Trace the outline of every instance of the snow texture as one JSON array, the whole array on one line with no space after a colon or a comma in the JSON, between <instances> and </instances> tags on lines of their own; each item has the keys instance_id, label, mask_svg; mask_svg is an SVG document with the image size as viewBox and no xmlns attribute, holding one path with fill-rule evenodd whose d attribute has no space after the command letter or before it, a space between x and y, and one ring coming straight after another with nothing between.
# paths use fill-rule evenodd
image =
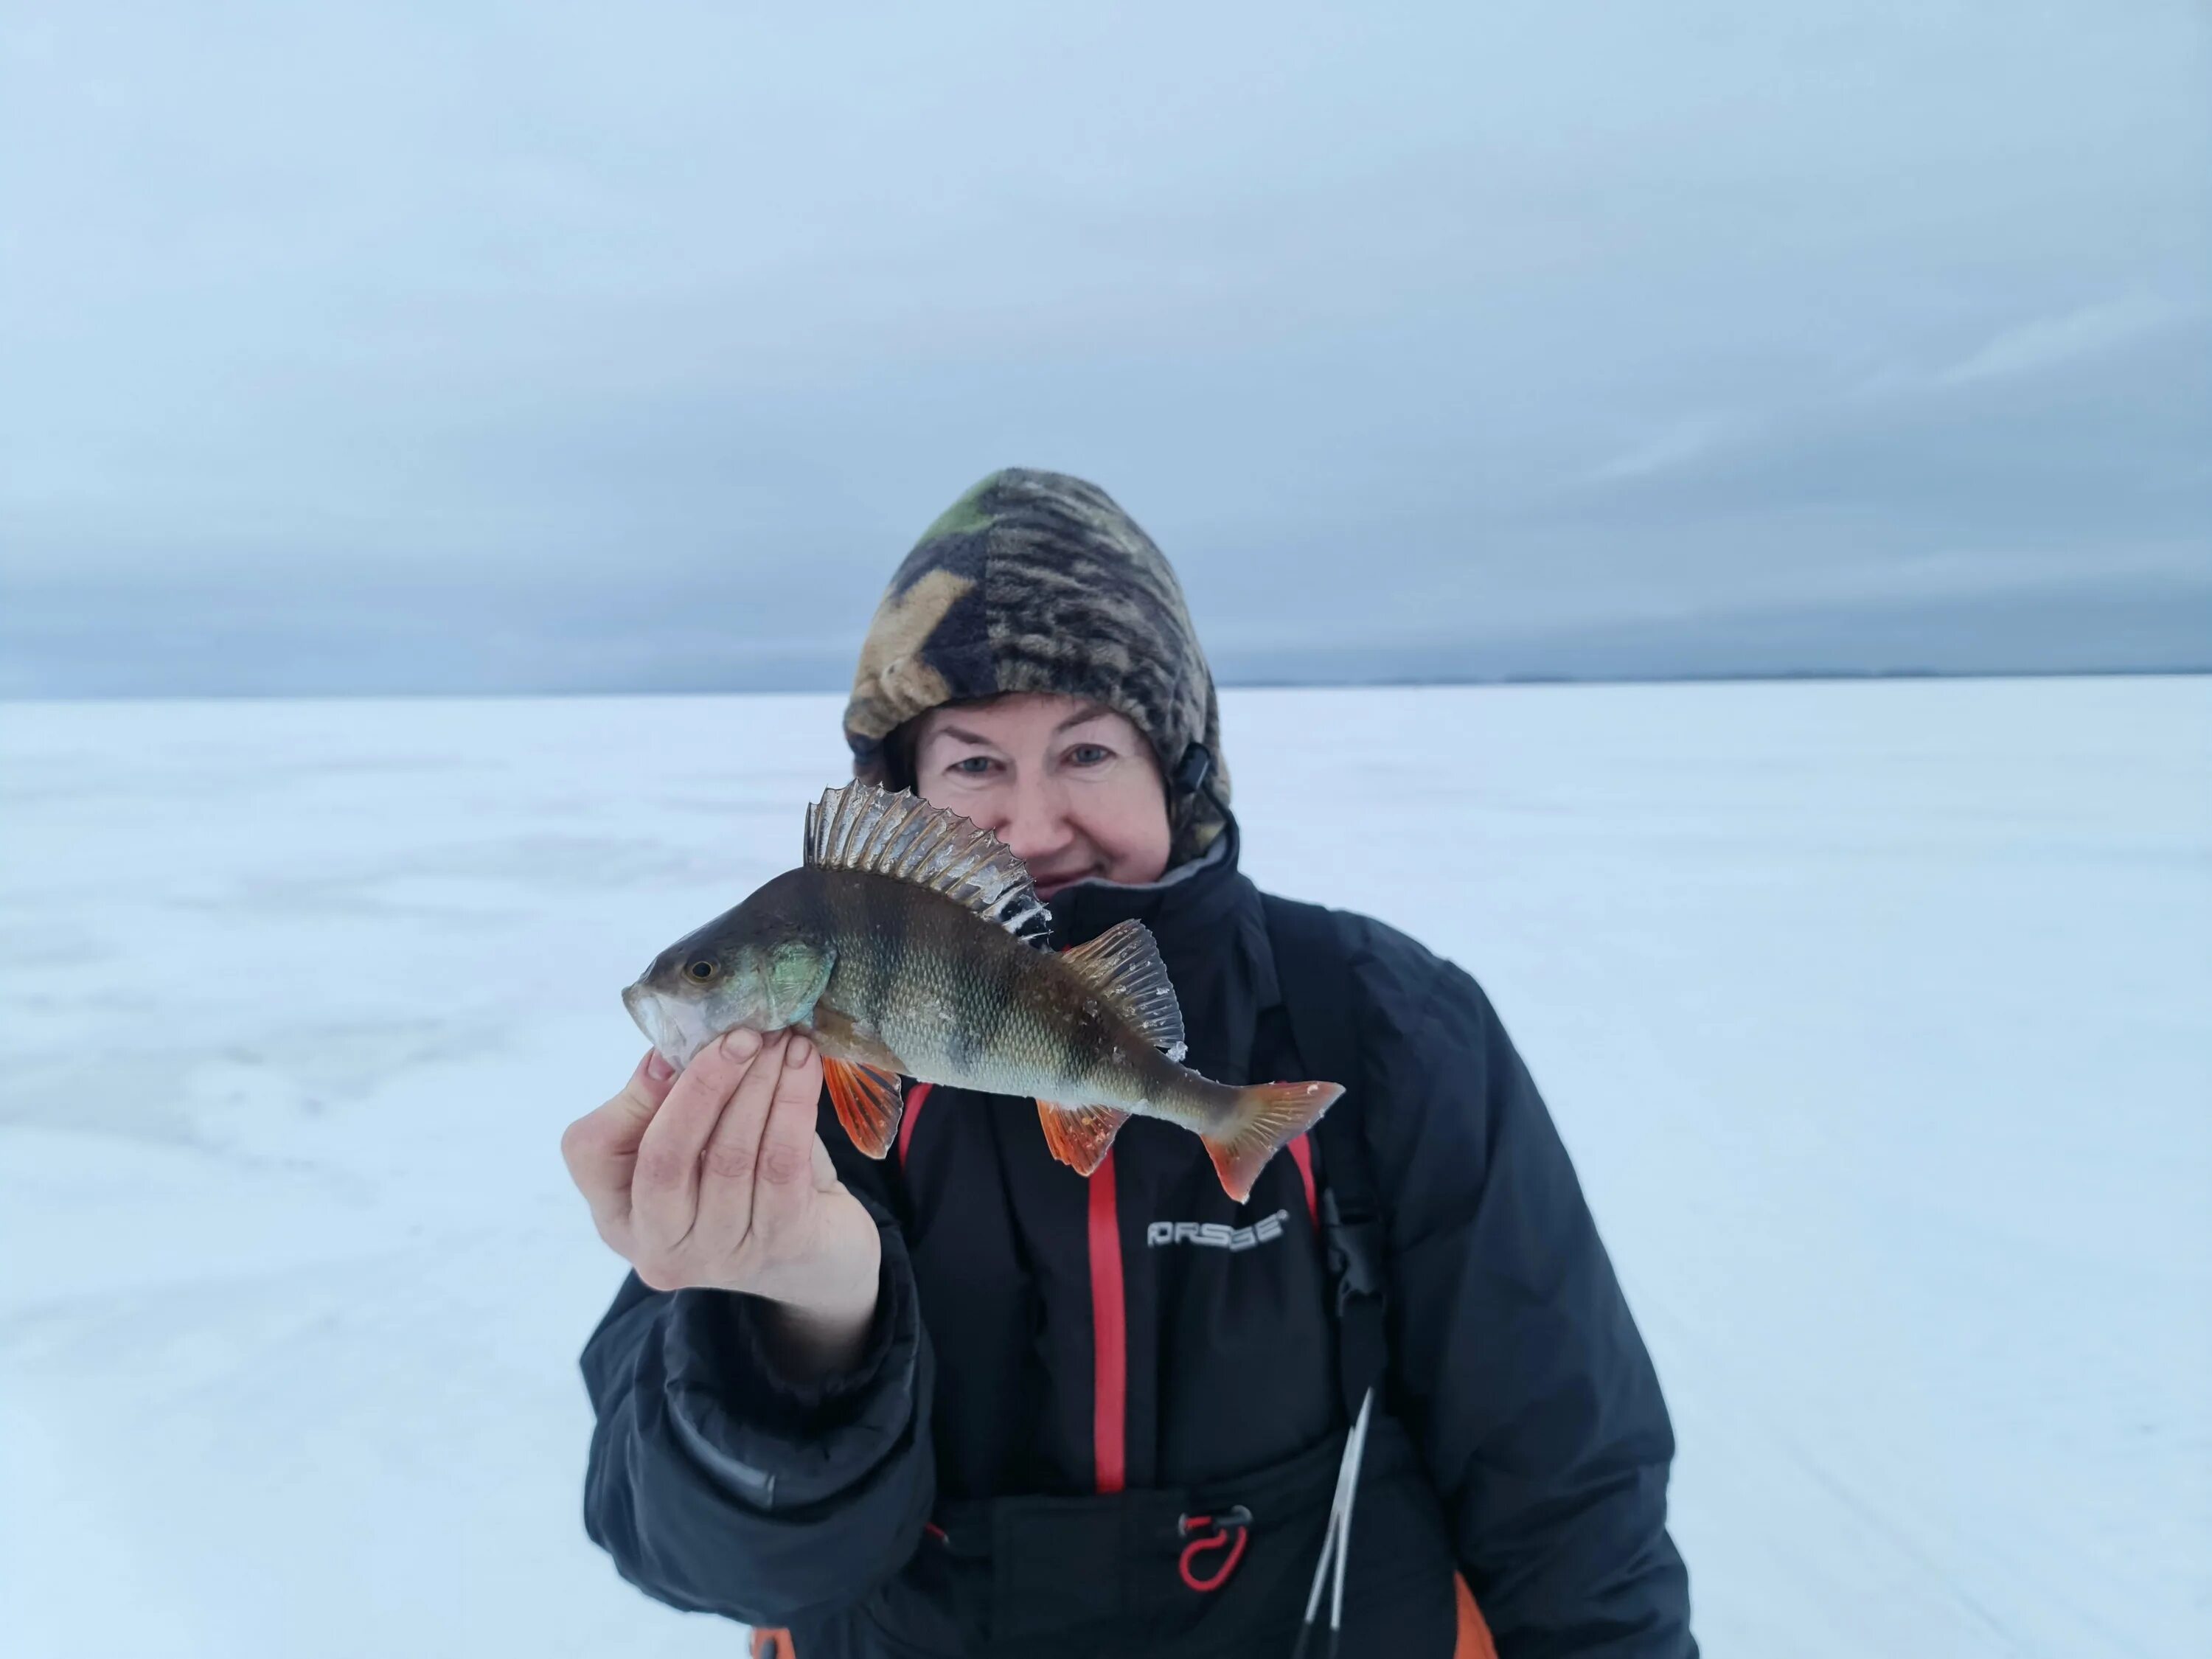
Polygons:
<instances>
[{"instance_id":1,"label":"snow texture","mask_svg":"<svg viewBox=\"0 0 2212 1659\"><path fill-rule=\"evenodd\" d=\"M1471 967L1494 995L1552 1102L1657 1361L1681 1440L1674 1513L1711 1654L2155 1656L2206 1653L2212 1585L2212 680L1231 692L1225 714L1251 871L1266 885L1382 915ZM802 807L842 773L832 698L0 706L0 1646L17 1659L732 1654L730 1626L664 1610L622 1583L580 1534L578 1493L589 1419L574 1358L618 1277L560 1168L560 1128L617 1087L642 1047L617 993L658 948L799 858Z\"/></svg>"}]
</instances>

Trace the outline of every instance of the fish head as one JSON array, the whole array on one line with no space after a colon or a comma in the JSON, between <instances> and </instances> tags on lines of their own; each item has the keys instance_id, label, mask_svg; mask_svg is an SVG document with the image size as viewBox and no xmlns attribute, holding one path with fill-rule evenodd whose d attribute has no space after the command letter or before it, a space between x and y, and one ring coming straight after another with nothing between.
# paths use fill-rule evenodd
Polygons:
<instances>
[{"instance_id":1,"label":"fish head","mask_svg":"<svg viewBox=\"0 0 2212 1659\"><path fill-rule=\"evenodd\" d=\"M623 992L623 1004L657 1053L679 1072L696 1054L722 1031L743 1022L732 1021L727 1025L716 1024L715 1012L706 997L691 994L682 986L668 988L663 957L656 957L653 965Z\"/></svg>"},{"instance_id":2,"label":"fish head","mask_svg":"<svg viewBox=\"0 0 2212 1659\"><path fill-rule=\"evenodd\" d=\"M623 993L622 1000L660 1056L679 1070L702 1048L726 1031L742 1027L769 1033L808 1019L834 966L834 952L793 925L769 915L749 915L743 906L666 947Z\"/></svg>"}]
</instances>

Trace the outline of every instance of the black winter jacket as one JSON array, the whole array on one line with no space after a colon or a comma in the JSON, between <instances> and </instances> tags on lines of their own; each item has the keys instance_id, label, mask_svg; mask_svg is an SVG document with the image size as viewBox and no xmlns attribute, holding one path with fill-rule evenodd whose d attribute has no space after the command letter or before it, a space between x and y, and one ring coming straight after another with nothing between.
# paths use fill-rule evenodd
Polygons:
<instances>
[{"instance_id":1,"label":"black winter jacket","mask_svg":"<svg viewBox=\"0 0 2212 1659\"><path fill-rule=\"evenodd\" d=\"M1135 1118L1089 1182L1051 1159L1031 1103L938 1088L909 1109L899 1152L880 1164L855 1154L824 1107L823 1142L883 1231L879 1310L865 1357L852 1373L806 1387L783 1379L764 1353L752 1298L719 1291L651 1292L632 1276L586 1349L582 1365L599 1421L589 1453L585 1521L625 1577L669 1604L792 1629L799 1659L941 1653L1284 1655L1303 1607L1344 1427L1325 1264L1300 1159L1276 1158L1241 1208L1223 1193L1199 1140L1176 1127ZM1344 1652L1442 1659L1452 1651L1452 1569L1463 1573L1505 1659L1677 1659L1692 1655L1686 1571L1664 1528L1672 1433L1656 1377L1547 1109L1487 1000L1468 975L1381 923L1343 915L1364 1073L1352 1092L1387 1221L1389 1376L1354 1520ZM1055 942L1065 947L1133 915L1154 932L1182 1003L1194 1067L1224 1082L1302 1076L1257 890L1237 870L1233 829L1212 859L1148 888L1083 884L1056 899ZM1260 1495L1229 1593L1199 1591L1231 1552L1180 1556L1193 1516ZM1100 1531L1098 1492L1127 1492Z\"/></svg>"}]
</instances>

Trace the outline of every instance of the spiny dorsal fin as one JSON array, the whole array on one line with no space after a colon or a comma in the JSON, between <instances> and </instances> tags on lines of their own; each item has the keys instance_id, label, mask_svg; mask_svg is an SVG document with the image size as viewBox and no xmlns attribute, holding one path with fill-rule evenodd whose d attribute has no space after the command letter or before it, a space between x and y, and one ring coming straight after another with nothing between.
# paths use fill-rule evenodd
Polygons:
<instances>
[{"instance_id":1,"label":"spiny dorsal fin","mask_svg":"<svg viewBox=\"0 0 2212 1659\"><path fill-rule=\"evenodd\" d=\"M1062 957L1101 997L1135 1024L1143 1035L1179 1063L1184 1054L1184 1027L1178 1000L1152 936L1141 923L1133 919L1117 924L1090 942L1063 951Z\"/></svg>"},{"instance_id":2,"label":"spiny dorsal fin","mask_svg":"<svg viewBox=\"0 0 2212 1659\"><path fill-rule=\"evenodd\" d=\"M1036 943L1050 919L1021 860L993 835L957 813L934 806L906 791L890 792L871 783L857 782L830 790L806 811L804 861L808 866L868 872L908 881L945 895L1022 939Z\"/></svg>"}]
</instances>

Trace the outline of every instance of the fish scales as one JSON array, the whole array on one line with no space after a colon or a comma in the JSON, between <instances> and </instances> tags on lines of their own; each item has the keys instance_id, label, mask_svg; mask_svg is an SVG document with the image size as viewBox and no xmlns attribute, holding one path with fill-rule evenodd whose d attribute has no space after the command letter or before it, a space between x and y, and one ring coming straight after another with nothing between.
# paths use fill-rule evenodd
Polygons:
<instances>
[{"instance_id":1,"label":"fish scales","mask_svg":"<svg viewBox=\"0 0 2212 1659\"><path fill-rule=\"evenodd\" d=\"M997 929L976 927L971 915L945 896L865 872L807 872L819 883L836 965L820 1000L873 1033L911 1066L987 1092L1084 1091L1106 1103L1168 1103L1200 1079L1176 1077L1152 1048L1081 988L1064 963ZM1212 1104L1200 1089L1185 1110Z\"/></svg>"}]
</instances>

